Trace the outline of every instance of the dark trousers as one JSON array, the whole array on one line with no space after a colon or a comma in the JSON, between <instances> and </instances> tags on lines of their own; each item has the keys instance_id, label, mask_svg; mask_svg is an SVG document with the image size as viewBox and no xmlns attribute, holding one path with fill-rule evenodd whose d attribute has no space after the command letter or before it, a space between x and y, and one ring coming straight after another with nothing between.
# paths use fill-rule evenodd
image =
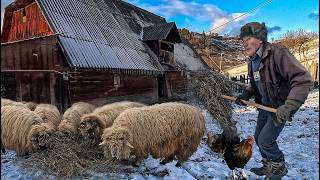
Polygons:
<instances>
[{"instance_id":1,"label":"dark trousers","mask_svg":"<svg viewBox=\"0 0 320 180\"><path fill-rule=\"evenodd\" d=\"M283 123L278 127L275 126L272 119L272 113L263 110L259 110L258 118L255 133L255 139L256 143L258 146L262 157L270 160L275 162L284 161L284 156L280 149L279 148L277 143L276 140L284 127L285 123Z\"/></svg>"}]
</instances>

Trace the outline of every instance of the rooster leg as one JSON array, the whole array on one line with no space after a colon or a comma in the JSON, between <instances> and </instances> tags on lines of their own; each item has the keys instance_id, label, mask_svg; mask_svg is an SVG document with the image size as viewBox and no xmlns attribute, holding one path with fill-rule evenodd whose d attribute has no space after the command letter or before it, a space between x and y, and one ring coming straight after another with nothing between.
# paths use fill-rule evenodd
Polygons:
<instances>
[{"instance_id":1,"label":"rooster leg","mask_svg":"<svg viewBox=\"0 0 320 180\"><path fill-rule=\"evenodd\" d=\"M241 169L241 174L242 178L240 179L244 179L248 180L249 179L247 174L245 173L243 169Z\"/></svg>"},{"instance_id":2,"label":"rooster leg","mask_svg":"<svg viewBox=\"0 0 320 180\"><path fill-rule=\"evenodd\" d=\"M238 178L237 174L236 176L236 171L234 170L232 170L231 180L237 180Z\"/></svg>"}]
</instances>

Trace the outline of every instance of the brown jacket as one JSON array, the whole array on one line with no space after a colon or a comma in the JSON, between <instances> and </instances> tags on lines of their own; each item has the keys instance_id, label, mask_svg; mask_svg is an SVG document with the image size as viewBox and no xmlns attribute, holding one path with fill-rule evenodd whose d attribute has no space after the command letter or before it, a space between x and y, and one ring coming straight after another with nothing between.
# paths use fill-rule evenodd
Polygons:
<instances>
[{"instance_id":1,"label":"brown jacket","mask_svg":"<svg viewBox=\"0 0 320 180\"><path fill-rule=\"evenodd\" d=\"M289 52L287 48L278 44L273 44L267 43L262 45L263 50L260 67L259 68L261 85L266 91L271 103L269 106L276 108L284 104L287 99L295 100L304 103L310 91L313 86L312 78L310 74L300 62ZM250 94L255 96L256 103L261 103L261 98L259 95L258 90L259 89L255 88L253 77L251 70L251 61L249 61L248 66L248 71L250 79L250 86L246 89Z\"/></svg>"}]
</instances>

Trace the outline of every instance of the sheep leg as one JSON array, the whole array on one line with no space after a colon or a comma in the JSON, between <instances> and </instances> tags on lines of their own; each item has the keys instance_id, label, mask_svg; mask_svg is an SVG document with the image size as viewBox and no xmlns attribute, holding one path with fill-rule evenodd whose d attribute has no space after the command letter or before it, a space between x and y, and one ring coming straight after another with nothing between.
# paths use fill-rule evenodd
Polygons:
<instances>
[{"instance_id":1,"label":"sheep leg","mask_svg":"<svg viewBox=\"0 0 320 180\"><path fill-rule=\"evenodd\" d=\"M141 158L136 157L132 162L132 165L135 167L139 167L141 163L141 162L144 158L139 157Z\"/></svg>"},{"instance_id":2,"label":"sheep leg","mask_svg":"<svg viewBox=\"0 0 320 180\"><path fill-rule=\"evenodd\" d=\"M240 179L249 179L248 175L245 173L243 169L241 169L241 174L242 178Z\"/></svg>"},{"instance_id":3,"label":"sheep leg","mask_svg":"<svg viewBox=\"0 0 320 180\"><path fill-rule=\"evenodd\" d=\"M176 155L171 155L169 156L164 158L164 159L159 163L163 165L172 161L173 161L173 160L175 156Z\"/></svg>"},{"instance_id":4,"label":"sheep leg","mask_svg":"<svg viewBox=\"0 0 320 180\"><path fill-rule=\"evenodd\" d=\"M1 148L1 152L4 153L5 153L5 148Z\"/></svg>"}]
</instances>

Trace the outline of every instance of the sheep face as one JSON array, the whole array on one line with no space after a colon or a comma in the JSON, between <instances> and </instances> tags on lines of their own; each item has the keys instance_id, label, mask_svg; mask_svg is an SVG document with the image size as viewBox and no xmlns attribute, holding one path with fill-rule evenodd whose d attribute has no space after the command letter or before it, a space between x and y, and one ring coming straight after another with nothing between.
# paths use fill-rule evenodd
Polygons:
<instances>
[{"instance_id":1,"label":"sheep face","mask_svg":"<svg viewBox=\"0 0 320 180\"><path fill-rule=\"evenodd\" d=\"M105 152L107 152L112 159L123 160L131 160L136 157L133 155L133 151L134 147L129 143L128 138L128 132L122 129L121 130L114 133L107 134L105 137L106 137L102 143L99 145L104 145Z\"/></svg>"},{"instance_id":2,"label":"sheep face","mask_svg":"<svg viewBox=\"0 0 320 180\"><path fill-rule=\"evenodd\" d=\"M49 144L49 139L52 134L52 130L47 128L47 127L40 125L36 125L31 131L29 135L30 137L31 144L34 149L38 149L42 150L46 149L48 144Z\"/></svg>"},{"instance_id":3,"label":"sheep face","mask_svg":"<svg viewBox=\"0 0 320 180\"><path fill-rule=\"evenodd\" d=\"M82 136L86 139L94 140L94 141L98 143L100 140L100 136L101 136L99 124L94 120L88 120L90 121L85 121L80 123L79 129Z\"/></svg>"}]
</instances>

